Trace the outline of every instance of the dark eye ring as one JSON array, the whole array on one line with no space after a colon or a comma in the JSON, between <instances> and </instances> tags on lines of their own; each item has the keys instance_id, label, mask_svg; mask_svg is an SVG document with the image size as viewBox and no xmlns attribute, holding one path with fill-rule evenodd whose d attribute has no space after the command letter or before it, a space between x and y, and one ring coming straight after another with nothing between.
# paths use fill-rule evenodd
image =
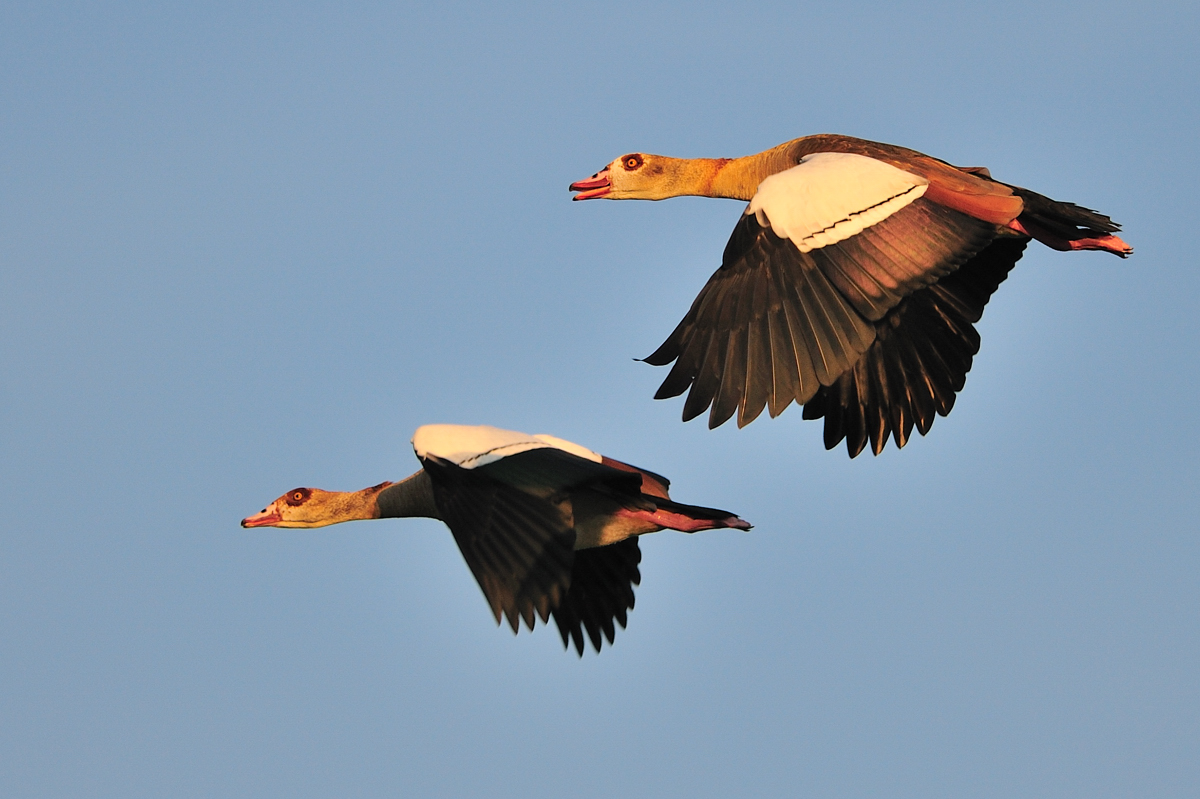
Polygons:
<instances>
[{"instance_id":1,"label":"dark eye ring","mask_svg":"<svg viewBox=\"0 0 1200 799\"><path fill-rule=\"evenodd\" d=\"M631 171L640 167L643 162L642 158L638 155L629 155L624 160L624 166L626 170Z\"/></svg>"}]
</instances>

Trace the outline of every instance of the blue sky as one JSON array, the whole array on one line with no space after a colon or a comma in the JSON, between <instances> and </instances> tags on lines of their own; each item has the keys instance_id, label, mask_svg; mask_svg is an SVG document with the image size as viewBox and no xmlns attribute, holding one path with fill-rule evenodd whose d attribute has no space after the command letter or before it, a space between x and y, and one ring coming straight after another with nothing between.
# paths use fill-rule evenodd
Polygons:
<instances>
[{"instance_id":1,"label":"blue sky","mask_svg":"<svg viewBox=\"0 0 1200 799\"><path fill-rule=\"evenodd\" d=\"M343 4L8 4L0 8L0 473L6 492L0 550L0 793L13 797L438 796L1194 796L1200 788L1200 528L1197 524L1200 277L1190 239L1197 215L1200 18L1192 3L1012 3L1002 6L919 4L530 4L519 11L451 2L427 9ZM849 460L794 408L741 430L679 423L682 402L650 399L665 372L638 362L668 335L716 265L740 204L691 198L661 203L570 203L566 186L630 149L682 156L738 156L821 131L898 143L1112 215L1137 251L1131 260L1033 247L994 297L979 328L984 344L953 412L903 450ZM429 422L478 423L557 435L671 476L677 500L736 510L756 529L644 538L641 586L629 626L601 656L564 654L555 630L498 630L448 531L434 521L387 520L311 531L241 530L236 522L294 485L353 490L415 471L411 431Z\"/></svg>"}]
</instances>

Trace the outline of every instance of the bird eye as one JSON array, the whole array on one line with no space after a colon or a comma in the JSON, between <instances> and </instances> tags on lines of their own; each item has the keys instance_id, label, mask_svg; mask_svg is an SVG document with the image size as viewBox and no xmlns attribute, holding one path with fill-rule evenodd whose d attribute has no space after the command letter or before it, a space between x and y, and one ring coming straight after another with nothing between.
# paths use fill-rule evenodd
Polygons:
<instances>
[{"instance_id":1,"label":"bird eye","mask_svg":"<svg viewBox=\"0 0 1200 799\"><path fill-rule=\"evenodd\" d=\"M631 154L623 157L623 166L628 171L632 171L638 168L642 165L643 161L642 157L637 154Z\"/></svg>"},{"instance_id":2,"label":"bird eye","mask_svg":"<svg viewBox=\"0 0 1200 799\"><path fill-rule=\"evenodd\" d=\"M307 500L311 494L311 490L304 488L297 488L285 495L285 500L288 505L293 506L298 506Z\"/></svg>"}]
</instances>

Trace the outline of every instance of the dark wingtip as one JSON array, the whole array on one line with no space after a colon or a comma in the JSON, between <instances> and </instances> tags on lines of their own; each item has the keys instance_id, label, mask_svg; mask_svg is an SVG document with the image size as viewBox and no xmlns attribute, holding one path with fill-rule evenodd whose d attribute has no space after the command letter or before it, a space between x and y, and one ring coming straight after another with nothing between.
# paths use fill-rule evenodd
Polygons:
<instances>
[{"instance_id":1,"label":"dark wingtip","mask_svg":"<svg viewBox=\"0 0 1200 799\"><path fill-rule=\"evenodd\" d=\"M664 382L655 393L653 399L658 400L668 399L681 395L686 388L676 391L673 390Z\"/></svg>"},{"instance_id":2,"label":"dark wingtip","mask_svg":"<svg viewBox=\"0 0 1200 799\"><path fill-rule=\"evenodd\" d=\"M766 406L764 405L753 411L746 411L746 407L743 403L737 414L737 427L741 429L753 422L759 417Z\"/></svg>"},{"instance_id":3,"label":"dark wingtip","mask_svg":"<svg viewBox=\"0 0 1200 799\"><path fill-rule=\"evenodd\" d=\"M863 435L860 441L857 442L857 446L855 446L856 442L846 435L846 447L850 458L855 458L864 451L867 441L867 436Z\"/></svg>"},{"instance_id":4,"label":"dark wingtip","mask_svg":"<svg viewBox=\"0 0 1200 799\"><path fill-rule=\"evenodd\" d=\"M679 355L665 352L666 344L654 352L647 356L636 360L655 366L663 366L667 365L676 359Z\"/></svg>"}]
</instances>

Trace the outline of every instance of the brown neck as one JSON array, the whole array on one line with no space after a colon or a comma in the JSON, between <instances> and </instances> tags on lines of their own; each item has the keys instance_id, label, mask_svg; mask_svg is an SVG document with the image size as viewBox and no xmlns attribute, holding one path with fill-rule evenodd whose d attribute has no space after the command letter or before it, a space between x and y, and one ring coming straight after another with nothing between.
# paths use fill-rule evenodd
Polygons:
<instances>
[{"instance_id":1,"label":"brown neck","mask_svg":"<svg viewBox=\"0 0 1200 799\"><path fill-rule=\"evenodd\" d=\"M762 181L768 177L796 166L803 156L819 152L843 152L860 154L906 168L915 163L934 162L934 160L912 150L834 134L820 134L795 139L759 153L735 159L684 159L677 168L678 178L672 194L728 198L748 201L752 199Z\"/></svg>"},{"instance_id":2,"label":"brown neck","mask_svg":"<svg viewBox=\"0 0 1200 799\"><path fill-rule=\"evenodd\" d=\"M669 188L671 196L691 195L748 201L753 198L761 181L770 175L796 165L787 161L789 154L775 148L766 152L734 159L680 159L675 171L675 178Z\"/></svg>"},{"instance_id":3,"label":"brown neck","mask_svg":"<svg viewBox=\"0 0 1200 799\"><path fill-rule=\"evenodd\" d=\"M385 485L372 499L375 514L374 518L423 517L441 519L434 500L432 483L428 474L421 470L397 483ZM371 492L376 489L364 489Z\"/></svg>"},{"instance_id":4,"label":"brown neck","mask_svg":"<svg viewBox=\"0 0 1200 799\"><path fill-rule=\"evenodd\" d=\"M350 521L375 519L380 518L378 503L378 496L390 483L384 483L355 492L320 491L309 503L319 515L319 523L312 526L322 526Z\"/></svg>"}]
</instances>

